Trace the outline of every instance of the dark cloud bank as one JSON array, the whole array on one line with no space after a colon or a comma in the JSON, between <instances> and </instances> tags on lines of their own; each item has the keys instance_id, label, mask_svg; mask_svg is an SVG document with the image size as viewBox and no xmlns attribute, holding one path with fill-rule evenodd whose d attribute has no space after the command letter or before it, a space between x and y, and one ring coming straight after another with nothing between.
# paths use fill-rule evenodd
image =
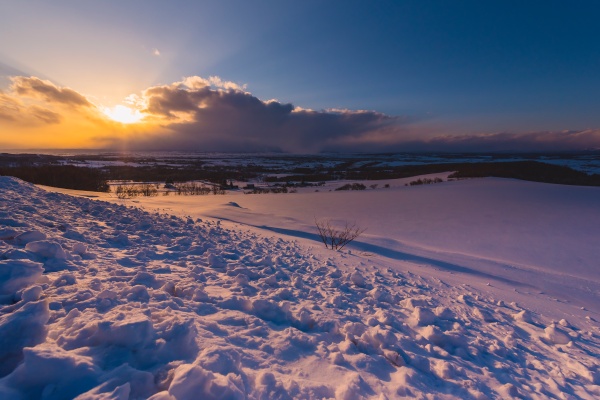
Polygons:
<instances>
[{"instance_id":1,"label":"dark cloud bank","mask_svg":"<svg viewBox=\"0 0 600 400\"><path fill-rule=\"evenodd\" d=\"M159 118L165 130L159 135L150 135L132 140L127 147L148 150L253 151L318 152L323 151L374 152L405 151L467 151L471 152L492 151L561 151L600 148L600 130L554 132L507 133L455 136L434 136L419 128L419 122L407 117L390 116L372 111L329 110L315 111L296 108L291 104L274 101L263 101L238 88L213 88L207 83L190 85L176 83L171 85L152 87L144 92L147 114Z\"/></svg>"},{"instance_id":2,"label":"dark cloud bank","mask_svg":"<svg viewBox=\"0 0 600 400\"><path fill-rule=\"evenodd\" d=\"M400 117L391 117L377 112L337 110L320 112L295 108L292 104L286 104L275 101L262 101L249 93L236 89L217 89L206 86L198 88L188 88L181 85L172 85L149 88L143 95L147 105L145 112L154 117L159 117L168 133L136 140L132 145L146 149L187 149L217 151L236 151L275 150L295 152L314 152L350 140L356 140L379 131L402 125L405 121Z\"/></svg>"}]
</instances>

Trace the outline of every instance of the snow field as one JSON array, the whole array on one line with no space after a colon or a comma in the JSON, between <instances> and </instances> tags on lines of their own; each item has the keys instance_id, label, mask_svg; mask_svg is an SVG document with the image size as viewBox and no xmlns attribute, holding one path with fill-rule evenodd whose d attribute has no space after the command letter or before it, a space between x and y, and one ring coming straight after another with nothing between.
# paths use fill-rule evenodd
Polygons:
<instances>
[{"instance_id":1,"label":"snow field","mask_svg":"<svg viewBox=\"0 0 600 400\"><path fill-rule=\"evenodd\" d=\"M501 287L515 292L505 298L507 302L522 301L520 293L536 311L546 314L550 311L554 319L573 318L572 312L562 306L567 304L588 309L595 317L600 317L600 249L597 238L600 234L600 188L551 185L505 179L490 178L458 181L412 187L404 187L403 180L389 181L390 187L362 191L256 195L228 194L224 196L180 196L141 198L127 202L151 211L159 210L184 217L218 219L237 223L245 229L265 232L313 246L320 241L316 233L315 219L330 219L343 225L346 220L368 230L350 246L355 253L373 261L379 260L393 269L405 261L418 266L420 273L447 279L447 273L454 274L458 283L481 281L493 284L485 289L492 292ZM538 297L539 307L531 303ZM368 188L372 181L363 181ZM107 197L108 201L121 201ZM548 300L554 300L550 308Z\"/></svg>"},{"instance_id":2,"label":"snow field","mask_svg":"<svg viewBox=\"0 0 600 400\"><path fill-rule=\"evenodd\" d=\"M47 192L13 178L0 177L0 398L89 399L258 399L325 398L348 399L375 398L594 398L600 396L600 326L592 316L575 325L564 318L556 322L520 303L506 302L469 284L451 284L438 278L413 272L419 269L409 261L375 262L356 254L316 251L297 242L216 221L177 217L109 203Z\"/></svg>"}]
</instances>

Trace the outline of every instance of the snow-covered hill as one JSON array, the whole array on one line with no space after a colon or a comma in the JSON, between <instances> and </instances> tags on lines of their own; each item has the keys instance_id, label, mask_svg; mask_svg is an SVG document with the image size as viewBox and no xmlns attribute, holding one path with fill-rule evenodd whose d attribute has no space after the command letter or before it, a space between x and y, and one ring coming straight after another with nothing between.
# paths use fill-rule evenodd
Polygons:
<instances>
[{"instance_id":1,"label":"snow-covered hill","mask_svg":"<svg viewBox=\"0 0 600 400\"><path fill-rule=\"evenodd\" d=\"M509 276L477 273L475 262L479 256L488 272L492 262L480 253L461 254L449 262L445 258L451 249L443 249L439 258L421 254L394 257L389 253L371 251L383 243L375 231L350 252L335 253L310 244L310 237L292 238L251 226L238 214L236 223L207 218L199 219L145 211L129 206L48 192L13 178L0 177L0 398L89 399L151 399L432 398L600 398L600 331L596 304L585 307L536 291L531 272L516 265ZM576 272L560 274L556 263L548 268L572 289L588 277L590 293L579 301L598 296L598 272L589 266L588 251ZM560 198L578 208L581 198ZM560 235L546 235L558 248ZM421 188L421 201L427 203L427 188ZM562 252L570 253L569 242ZM229 211L238 208L228 202Z\"/></svg>"}]
</instances>

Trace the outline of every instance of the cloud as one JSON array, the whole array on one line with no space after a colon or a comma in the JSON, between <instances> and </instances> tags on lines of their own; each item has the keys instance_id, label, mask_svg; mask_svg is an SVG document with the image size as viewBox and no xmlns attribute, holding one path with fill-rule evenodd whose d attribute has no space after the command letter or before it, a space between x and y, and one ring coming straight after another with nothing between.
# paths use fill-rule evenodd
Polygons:
<instances>
[{"instance_id":1,"label":"cloud","mask_svg":"<svg viewBox=\"0 0 600 400\"><path fill-rule=\"evenodd\" d=\"M215 77L190 77L169 85L151 87L144 91L141 97L145 105L144 112L167 129L168 133L139 137L131 140L128 146L146 149L190 149L211 151L276 149L293 152L309 152L322 150L325 145L332 144L339 138L360 136L395 124L400 125L406 122L407 118L393 117L372 111L333 110L315 111L298 108L289 103L284 103L274 100L262 101L245 90L244 86Z\"/></svg>"},{"instance_id":2,"label":"cloud","mask_svg":"<svg viewBox=\"0 0 600 400\"><path fill-rule=\"evenodd\" d=\"M441 128L431 129L414 118L406 116L392 116L369 110L330 109L318 111L306 109L272 99L263 101L246 91L246 87L215 77L203 78L194 75L172 84L152 87L144 91L137 101L145 105L144 112L162 127L160 134L151 132L131 138L127 144L129 148L152 150L246 151L276 150L290 152L304 152L335 151L362 152L445 151L449 152L508 151L548 151L581 150L600 147L600 130L557 132L499 133L486 133L470 135L452 135L436 134Z\"/></svg>"},{"instance_id":3,"label":"cloud","mask_svg":"<svg viewBox=\"0 0 600 400\"><path fill-rule=\"evenodd\" d=\"M355 152L404 152L408 151L465 152L501 152L564 151L594 149L600 149L600 129L569 131L509 132L456 135L443 134L444 128L407 116L392 116L368 110L329 109L317 111L272 99L264 101L249 93L245 86L213 76L207 78L192 76L170 84L150 87L139 93L128 96L123 102L135 112L140 112L145 116L140 124L123 125L111 120L102 113L103 106L92 104L83 94L35 77L12 77L8 92L0 92L0 141L20 143L19 136L2 127L20 128L33 140L39 140L44 146L127 148L133 150L259 151L280 151L302 153L326 151Z\"/></svg>"},{"instance_id":4,"label":"cloud","mask_svg":"<svg viewBox=\"0 0 600 400\"><path fill-rule=\"evenodd\" d=\"M63 118L56 112L34 104L30 105L24 104L11 96L0 91L0 121L18 124L23 124L32 126L42 124L58 124Z\"/></svg>"},{"instance_id":5,"label":"cloud","mask_svg":"<svg viewBox=\"0 0 600 400\"><path fill-rule=\"evenodd\" d=\"M84 96L69 88L61 88L46 80L42 80L36 77L28 77L18 76L11 78L12 83L10 89L20 96L41 99L49 103L58 103L73 106L89 107L93 105Z\"/></svg>"},{"instance_id":6,"label":"cloud","mask_svg":"<svg viewBox=\"0 0 600 400\"><path fill-rule=\"evenodd\" d=\"M34 105L29 108L28 112L36 119L43 123L48 124L58 124L63 120L60 114L44 108Z\"/></svg>"},{"instance_id":7,"label":"cloud","mask_svg":"<svg viewBox=\"0 0 600 400\"><path fill-rule=\"evenodd\" d=\"M7 93L0 90L0 121L13 127L29 127L37 129L44 126L61 124L68 119L85 119L98 120L98 110L85 96L70 88L60 87L49 81L35 77L13 76L10 81Z\"/></svg>"},{"instance_id":8,"label":"cloud","mask_svg":"<svg viewBox=\"0 0 600 400\"><path fill-rule=\"evenodd\" d=\"M156 48L155 47L152 51L152 54L155 56L159 56L161 55L160 51Z\"/></svg>"},{"instance_id":9,"label":"cloud","mask_svg":"<svg viewBox=\"0 0 600 400\"><path fill-rule=\"evenodd\" d=\"M0 120L11 121L15 121L16 117L20 110L19 103L10 96L0 91Z\"/></svg>"},{"instance_id":10,"label":"cloud","mask_svg":"<svg viewBox=\"0 0 600 400\"><path fill-rule=\"evenodd\" d=\"M211 86L215 88L231 90L243 91L246 89L246 85L240 85L234 82L230 81L223 81L220 77L216 76L210 76L206 79L198 76L185 77L182 81L172 84L181 87L185 87L194 90L203 88Z\"/></svg>"},{"instance_id":11,"label":"cloud","mask_svg":"<svg viewBox=\"0 0 600 400\"><path fill-rule=\"evenodd\" d=\"M406 141L399 145L406 151L434 151L457 152L551 152L593 150L600 150L600 129L587 129L583 130L553 131L542 131L519 133L504 132L485 134L459 135L442 135L423 140Z\"/></svg>"},{"instance_id":12,"label":"cloud","mask_svg":"<svg viewBox=\"0 0 600 400\"><path fill-rule=\"evenodd\" d=\"M97 107L88 101L86 97L72 89L60 87L50 82L34 77L10 77L10 84L7 91L0 90L0 140L4 148L63 148L94 147L95 142L91 138L95 136L113 136L116 132Z\"/></svg>"}]
</instances>

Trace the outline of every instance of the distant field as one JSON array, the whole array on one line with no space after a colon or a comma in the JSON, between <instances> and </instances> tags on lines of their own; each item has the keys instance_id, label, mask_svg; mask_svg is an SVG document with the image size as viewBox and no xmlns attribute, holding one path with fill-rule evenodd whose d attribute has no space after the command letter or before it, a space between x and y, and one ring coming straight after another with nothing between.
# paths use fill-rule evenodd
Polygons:
<instances>
[{"instance_id":1,"label":"distant field","mask_svg":"<svg viewBox=\"0 0 600 400\"><path fill-rule=\"evenodd\" d=\"M201 181L209 185L217 185L225 190L233 189L235 182L263 183L267 186L292 188L315 185L333 181L363 180L376 181L411 177L453 171L451 178L500 177L559 184L587 186L600 186L600 155L596 152L569 154L521 154L517 155L499 154L329 154L307 155L273 154L177 153L149 153L121 154L117 153L41 155L35 154L0 154L0 175L15 176L33 183L79 190L109 191L108 181L135 182L148 182L170 184L181 182Z\"/></svg>"}]
</instances>

